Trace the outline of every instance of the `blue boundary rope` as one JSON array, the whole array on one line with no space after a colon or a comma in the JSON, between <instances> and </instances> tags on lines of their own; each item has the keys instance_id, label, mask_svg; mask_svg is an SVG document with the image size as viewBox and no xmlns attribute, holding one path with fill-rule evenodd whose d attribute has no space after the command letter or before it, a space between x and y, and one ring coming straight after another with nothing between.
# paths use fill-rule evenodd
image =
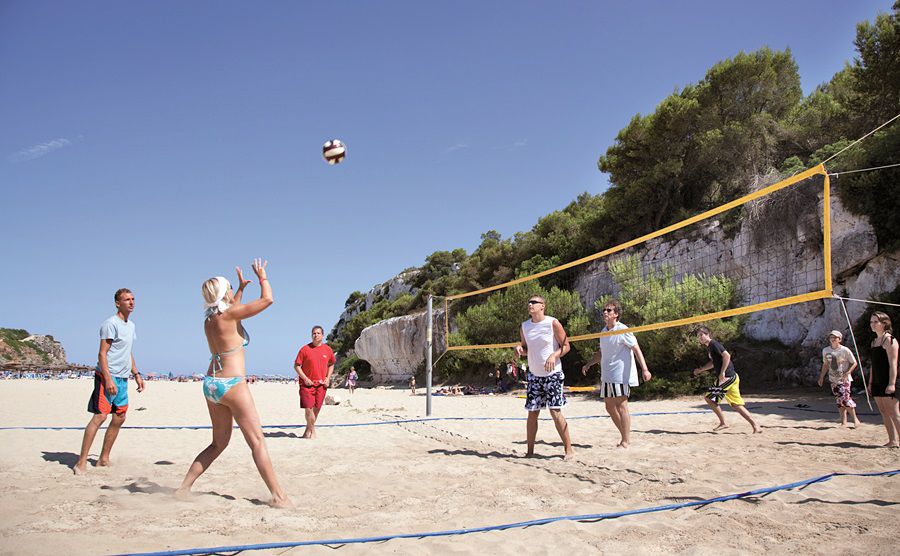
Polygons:
<instances>
[{"instance_id":1,"label":"blue boundary rope","mask_svg":"<svg viewBox=\"0 0 900 556\"><path fill-rule=\"evenodd\" d=\"M129 553L121 556L178 556L286 548L317 545L337 545L382 542L394 539L417 539L433 537L450 536L492 531L498 531L543 525L563 521L596 521L619 518L625 516L674 510L700 506L754 496L769 494L778 491L794 489L828 481L835 477L845 476L866 477L892 476L900 474L900 468L889 471L862 473L832 473L800 481L707 499L616 512L552 517L520 522L453 530L338 539L336 539L240 545L140 553Z\"/></svg>"},{"instance_id":2,"label":"blue boundary rope","mask_svg":"<svg viewBox=\"0 0 900 556\"><path fill-rule=\"evenodd\" d=\"M356 423L316 424L317 428L330 427L350 427L392 425L408 423L442 421L524 421L528 418L520 417L428 417L422 418ZM174 426L123 426L122 429L152 430L175 430L179 429L200 430L212 429L212 425L176 425ZM85 426L9 426L0 428L0 430L83 430ZM698 414L712 413L711 409L669 412L640 412L630 414L634 416L652 416ZM305 424L288 424L284 425L263 425L262 429L289 429L305 427ZM609 418L609 415L595 415L591 416L577 416L567 417L567 420ZM542 418L541 421L550 421L552 418ZM233 428L238 429L237 424Z\"/></svg>"},{"instance_id":3,"label":"blue boundary rope","mask_svg":"<svg viewBox=\"0 0 900 556\"><path fill-rule=\"evenodd\" d=\"M794 407L778 406L779 409L810 412L818 413L835 414L835 410L821 410L809 408L799 407ZM879 413L866 413L856 412L857 416L879 416Z\"/></svg>"}]
</instances>

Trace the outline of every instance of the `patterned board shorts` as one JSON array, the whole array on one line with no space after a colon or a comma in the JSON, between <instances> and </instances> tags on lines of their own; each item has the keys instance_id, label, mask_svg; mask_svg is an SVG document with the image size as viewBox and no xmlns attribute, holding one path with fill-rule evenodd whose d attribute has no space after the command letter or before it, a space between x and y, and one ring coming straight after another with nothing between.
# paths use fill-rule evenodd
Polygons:
<instances>
[{"instance_id":1,"label":"patterned board shorts","mask_svg":"<svg viewBox=\"0 0 900 556\"><path fill-rule=\"evenodd\" d=\"M851 390L850 383L831 383L831 388L838 407L856 408L856 405L851 396Z\"/></svg>"},{"instance_id":2,"label":"patterned board shorts","mask_svg":"<svg viewBox=\"0 0 900 556\"><path fill-rule=\"evenodd\" d=\"M564 373L560 372L554 373L546 377L540 377L528 372L527 377L526 401L525 409L529 411L538 411L544 408L555 409L561 409L566 403L565 397L563 392L564 378Z\"/></svg>"}]
</instances>

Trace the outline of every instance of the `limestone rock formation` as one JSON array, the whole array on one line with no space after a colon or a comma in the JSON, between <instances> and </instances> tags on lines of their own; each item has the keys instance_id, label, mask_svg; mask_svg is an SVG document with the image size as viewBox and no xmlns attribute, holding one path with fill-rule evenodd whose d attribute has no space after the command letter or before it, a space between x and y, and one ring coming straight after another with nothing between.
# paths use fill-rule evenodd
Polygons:
<instances>
[{"instance_id":1,"label":"limestone rock formation","mask_svg":"<svg viewBox=\"0 0 900 556\"><path fill-rule=\"evenodd\" d=\"M405 293L415 294L417 290L410 284L420 271L416 269L404 271L387 281L372 287L364 296L349 300L337 323L329 335L333 337L339 335L342 329L359 313L368 310L377 302L383 300L393 301Z\"/></svg>"},{"instance_id":2,"label":"limestone rock formation","mask_svg":"<svg viewBox=\"0 0 900 556\"><path fill-rule=\"evenodd\" d=\"M371 364L373 381L377 383L405 382L424 364L425 354L427 323L426 313L422 312L417 314L402 316L384 320L364 329L354 346L355 354ZM433 348L435 356L444 350L445 340L442 327L435 325L433 331ZM444 312L440 310L434 312L434 323L442 322Z\"/></svg>"}]
</instances>

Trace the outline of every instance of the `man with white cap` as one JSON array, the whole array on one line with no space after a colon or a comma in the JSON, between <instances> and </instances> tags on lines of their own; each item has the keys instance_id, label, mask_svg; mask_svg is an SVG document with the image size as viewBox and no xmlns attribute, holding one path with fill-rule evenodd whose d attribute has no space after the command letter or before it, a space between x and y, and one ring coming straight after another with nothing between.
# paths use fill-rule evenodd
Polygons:
<instances>
[{"instance_id":1,"label":"man with white cap","mask_svg":"<svg viewBox=\"0 0 900 556\"><path fill-rule=\"evenodd\" d=\"M830 345L822 350L823 363L818 381L819 386L823 386L825 374L828 374L831 389L836 401L841 419L840 427L847 427L848 412L853 418L854 426L858 426L860 423L855 410L856 405L851 395L852 372L857 368L857 362L851 350L841 344L842 338L842 332L833 329L829 334L828 338Z\"/></svg>"}]
</instances>

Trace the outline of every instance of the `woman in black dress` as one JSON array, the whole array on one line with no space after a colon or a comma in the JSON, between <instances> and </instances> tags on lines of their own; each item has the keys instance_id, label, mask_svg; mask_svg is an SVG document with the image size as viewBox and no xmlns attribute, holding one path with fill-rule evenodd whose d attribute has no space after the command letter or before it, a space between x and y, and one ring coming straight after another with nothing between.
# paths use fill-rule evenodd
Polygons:
<instances>
[{"instance_id":1,"label":"woman in black dress","mask_svg":"<svg viewBox=\"0 0 900 556\"><path fill-rule=\"evenodd\" d=\"M900 448L900 400L896 389L898 366L898 353L900 346L892 331L892 325L890 317L882 312L874 312L870 319L870 326L876 336L871 345L871 357L872 361L869 377L870 394L874 397L888 433L889 440L885 446L891 448Z\"/></svg>"}]
</instances>

